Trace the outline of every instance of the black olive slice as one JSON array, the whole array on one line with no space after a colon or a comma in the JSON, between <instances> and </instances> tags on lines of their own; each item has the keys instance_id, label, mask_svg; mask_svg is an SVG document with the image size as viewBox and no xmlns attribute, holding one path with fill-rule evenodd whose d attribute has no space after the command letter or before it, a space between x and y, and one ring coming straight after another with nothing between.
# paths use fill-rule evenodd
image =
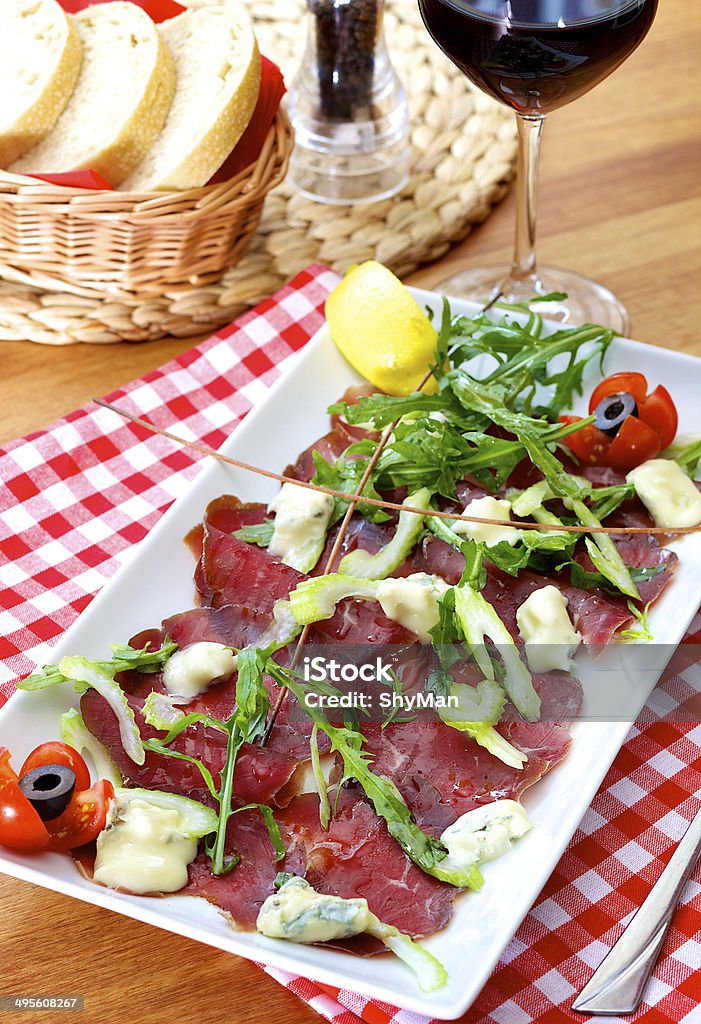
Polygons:
<instances>
[{"instance_id":1,"label":"black olive slice","mask_svg":"<svg viewBox=\"0 0 701 1024\"><path fill-rule=\"evenodd\" d=\"M611 394L603 399L596 408L595 413L596 418L594 425L603 432L612 437L616 435L629 415L637 415L638 411L635 399L632 395L626 392Z\"/></svg>"},{"instance_id":2,"label":"black olive slice","mask_svg":"<svg viewBox=\"0 0 701 1024\"><path fill-rule=\"evenodd\" d=\"M50 821L60 816L67 808L73 796L76 780L76 776L72 769L66 766L57 764L48 764L31 770L19 780L19 788L35 809L43 821Z\"/></svg>"}]
</instances>

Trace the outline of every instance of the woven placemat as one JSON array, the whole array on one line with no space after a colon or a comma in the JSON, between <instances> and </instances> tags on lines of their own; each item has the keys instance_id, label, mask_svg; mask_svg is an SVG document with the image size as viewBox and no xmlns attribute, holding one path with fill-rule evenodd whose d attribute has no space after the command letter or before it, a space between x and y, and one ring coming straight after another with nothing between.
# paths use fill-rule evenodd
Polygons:
<instances>
[{"instance_id":1,"label":"woven placemat","mask_svg":"<svg viewBox=\"0 0 701 1024\"><path fill-rule=\"evenodd\" d=\"M80 289L56 291L56 285L0 265L0 339L56 344L144 341L168 335L191 337L230 320L268 295L308 263L321 262L342 272L353 263L374 257L402 276L445 254L453 243L466 237L473 225L484 220L508 187L515 161L516 139L513 115L471 87L429 38L413 0L393 0L386 13L386 30L392 58L410 97L413 154L411 180L398 196L382 202L352 206L329 206L301 197L286 182L268 196L259 230L242 260L215 284L130 303L80 294ZM253 0L249 5L262 51L277 61L290 82L303 52L306 27L304 0ZM190 6L201 6L211 0L190 0Z\"/></svg>"}]
</instances>

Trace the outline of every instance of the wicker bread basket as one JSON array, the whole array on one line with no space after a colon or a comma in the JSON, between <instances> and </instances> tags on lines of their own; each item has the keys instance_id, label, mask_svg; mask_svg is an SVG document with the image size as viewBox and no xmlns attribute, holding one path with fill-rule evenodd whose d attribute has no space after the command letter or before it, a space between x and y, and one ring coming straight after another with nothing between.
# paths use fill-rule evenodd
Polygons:
<instances>
[{"instance_id":1,"label":"wicker bread basket","mask_svg":"<svg viewBox=\"0 0 701 1024\"><path fill-rule=\"evenodd\" d=\"M146 298L210 283L221 278L223 272L236 264L257 228L266 194L284 179L293 142L292 130L285 111L279 110L256 163L226 182L180 192L134 193L67 188L0 170L0 275L3 267L45 287L98 297Z\"/></svg>"}]
</instances>

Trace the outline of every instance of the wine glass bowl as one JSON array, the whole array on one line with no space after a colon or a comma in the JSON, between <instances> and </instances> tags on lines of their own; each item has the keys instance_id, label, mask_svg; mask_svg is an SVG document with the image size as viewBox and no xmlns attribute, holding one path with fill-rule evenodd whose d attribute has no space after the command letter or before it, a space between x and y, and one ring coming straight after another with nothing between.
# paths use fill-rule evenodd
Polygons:
<instances>
[{"instance_id":1,"label":"wine glass bowl","mask_svg":"<svg viewBox=\"0 0 701 1024\"><path fill-rule=\"evenodd\" d=\"M559 291L568 292L568 301L555 304L547 312L570 324L596 320L623 332L627 326L627 312L607 289L572 272L538 271L535 254L536 197L540 143L545 115L582 96L613 72L635 50L648 33L656 13L659 0L418 0L420 12L429 33L454 64L480 89L516 112L519 131L519 148L516 240L514 259L510 272L502 268L484 268L460 274L439 285L452 294L485 302L500 296L507 302L523 301L527 297Z\"/></svg>"}]
</instances>

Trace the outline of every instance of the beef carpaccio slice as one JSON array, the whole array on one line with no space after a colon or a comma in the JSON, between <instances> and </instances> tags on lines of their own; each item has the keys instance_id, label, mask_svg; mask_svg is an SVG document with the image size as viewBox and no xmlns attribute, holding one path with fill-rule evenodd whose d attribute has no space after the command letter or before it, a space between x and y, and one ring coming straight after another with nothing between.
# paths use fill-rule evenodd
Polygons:
<instances>
[{"instance_id":1,"label":"beef carpaccio slice","mask_svg":"<svg viewBox=\"0 0 701 1024\"><path fill-rule=\"evenodd\" d=\"M570 739L568 722L562 720L560 703L562 691L570 686L569 678L562 673L552 673L561 680L550 680L545 676L536 680L536 685L543 698L543 720L539 722L504 721L497 727L507 740L527 755L528 759L521 770L507 766L466 735L439 722L431 722L424 719L389 725L383 730L380 725L364 725L363 731L367 738L366 749L373 754L372 770L394 780L421 828L437 837L461 815L483 804L499 799L516 799L564 757L569 749ZM575 717L581 704L581 693L578 689L568 707ZM542 683L550 683L551 694L548 707Z\"/></svg>"},{"instance_id":2,"label":"beef carpaccio slice","mask_svg":"<svg viewBox=\"0 0 701 1024\"><path fill-rule=\"evenodd\" d=\"M590 591L574 586L564 572L541 575L525 570L514 577L495 567L488 565L486 586L481 590L486 600L492 604L514 639L519 638L515 612L533 591L552 583L568 598L568 609L575 627L587 644L602 646L607 644L618 630L633 620L626 598L610 595L600 590ZM654 537L641 535L626 535L616 540L619 550L629 565L645 568L663 566L663 570L640 585L639 590L644 603L653 600L660 594L671 578L677 562L677 555L661 547ZM426 572L438 574L453 585L459 581L464 565L464 558L458 551L436 537L428 537L423 542L424 567ZM593 568L588 561L585 567Z\"/></svg>"},{"instance_id":3,"label":"beef carpaccio slice","mask_svg":"<svg viewBox=\"0 0 701 1024\"><path fill-rule=\"evenodd\" d=\"M372 910L381 920L415 936L431 934L446 924L451 915L456 889L429 876L411 862L388 832L384 821L379 819L359 786L343 787L335 804L335 793L330 794L337 810L326 833L319 824L318 799L314 794L302 794L276 815L288 843L301 840L307 851L307 881L321 892L346 898L365 897Z\"/></svg>"},{"instance_id":4,"label":"beef carpaccio slice","mask_svg":"<svg viewBox=\"0 0 701 1024\"><path fill-rule=\"evenodd\" d=\"M189 868L189 880L183 894L204 897L229 914L238 927L253 930L257 917L264 900L274 892L274 882L278 871L285 871L304 876L306 865L306 852L303 844L287 843L287 856L280 862L274 862L275 853L261 814L254 810L241 810L230 818L227 830L226 854L241 858L235 868L221 876L213 876L206 855L202 851Z\"/></svg>"}]
</instances>

